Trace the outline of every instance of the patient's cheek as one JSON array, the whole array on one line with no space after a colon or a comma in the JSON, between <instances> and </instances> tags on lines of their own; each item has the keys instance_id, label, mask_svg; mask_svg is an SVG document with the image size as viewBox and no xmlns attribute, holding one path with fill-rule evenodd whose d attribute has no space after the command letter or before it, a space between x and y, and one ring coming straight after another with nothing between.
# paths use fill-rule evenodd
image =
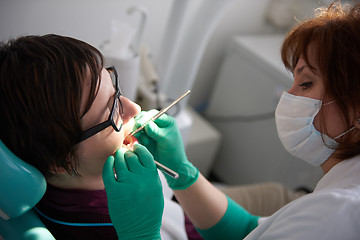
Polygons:
<instances>
[{"instance_id":1,"label":"patient's cheek","mask_svg":"<svg viewBox=\"0 0 360 240\"><path fill-rule=\"evenodd\" d=\"M133 151L133 147L137 142L138 144L138 140L133 136L130 136L126 138L123 143L122 150L129 150Z\"/></svg>"}]
</instances>

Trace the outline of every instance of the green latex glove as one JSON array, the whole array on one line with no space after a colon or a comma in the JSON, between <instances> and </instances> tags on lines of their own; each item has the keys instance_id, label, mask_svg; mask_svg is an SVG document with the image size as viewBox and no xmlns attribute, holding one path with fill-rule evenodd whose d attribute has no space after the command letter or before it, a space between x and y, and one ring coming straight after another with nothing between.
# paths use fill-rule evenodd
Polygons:
<instances>
[{"instance_id":1,"label":"green latex glove","mask_svg":"<svg viewBox=\"0 0 360 240\"><path fill-rule=\"evenodd\" d=\"M134 152L126 151L125 154L120 150L116 152L114 157L110 156L104 164L103 173L103 179L107 196L107 200L111 220L116 230L119 239L161 239L160 234L160 229L164 205L162 187L153 157L145 147L138 144L134 146ZM114 175L114 168L116 173L116 179Z\"/></svg>"},{"instance_id":2,"label":"green latex glove","mask_svg":"<svg viewBox=\"0 0 360 240\"><path fill-rule=\"evenodd\" d=\"M164 114L154 121L149 123L144 129L135 135L139 142L146 146L153 155L156 160L179 174L179 178L175 179L165 174L169 187L175 190L185 189L192 185L197 179L199 175L198 169L189 162L186 156L181 136L175 120L173 117ZM151 110L147 112L141 112L135 119L135 128L138 128L154 116L159 111L155 110Z\"/></svg>"}]
</instances>

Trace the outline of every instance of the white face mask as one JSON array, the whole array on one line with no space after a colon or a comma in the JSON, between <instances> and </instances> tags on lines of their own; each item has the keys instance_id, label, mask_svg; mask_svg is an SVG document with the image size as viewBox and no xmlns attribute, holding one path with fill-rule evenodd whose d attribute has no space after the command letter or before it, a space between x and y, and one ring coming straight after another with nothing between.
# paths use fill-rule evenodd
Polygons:
<instances>
[{"instance_id":1,"label":"white face mask","mask_svg":"<svg viewBox=\"0 0 360 240\"><path fill-rule=\"evenodd\" d=\"M284 92L281 97L275 112L275 118L278 134L281 141L286 150L291 154L315 166L318 166L325 162L334 152L338 144L335 140L353 129L353 128L347 131L333 139L324 134L323 135L323 139L321 133L315 129L313 122L322 105L322 101L310 98L299 96L297 96Z\"/></svg>"}]
</instances>

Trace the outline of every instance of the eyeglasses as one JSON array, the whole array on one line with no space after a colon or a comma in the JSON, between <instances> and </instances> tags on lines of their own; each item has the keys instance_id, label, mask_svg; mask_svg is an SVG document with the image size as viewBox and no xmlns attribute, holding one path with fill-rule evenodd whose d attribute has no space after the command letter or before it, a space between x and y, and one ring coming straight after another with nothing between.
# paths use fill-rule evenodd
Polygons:
<instances>
[{"instance_id":1,"label":"eyeglasses","mask_svg":"<svg viewBox=\"0 0 360 240\"><path fill-rule=\"evenodd\" d=\"M123 108L120 100L121 92L119 85L118 77L117 72L114 66L105 69L109 72L109 73L111 77L112 83L116 91L115 94L114 101L108 120L105 121L83 132L80 142L83 141L110 126L112 126L115 131L118 132L121 130L123 123Z\"/></svg>"}]
</instances>

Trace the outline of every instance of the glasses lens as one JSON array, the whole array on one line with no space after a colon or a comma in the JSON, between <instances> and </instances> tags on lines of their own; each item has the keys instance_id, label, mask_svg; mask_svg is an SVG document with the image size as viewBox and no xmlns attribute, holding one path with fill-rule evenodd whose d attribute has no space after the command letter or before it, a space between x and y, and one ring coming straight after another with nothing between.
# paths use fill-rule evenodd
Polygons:
<instances>
[{"instance_id":1,"label":"glasses lens","mask_svg":"<svg viewBox=\"0 0 360 240\"><path fill-rule=\"evenodd\" d=\"M113 117L113 121L116 126L117 130L120 130L121 127L123 122L123 112L122 105L118 96L115 100L114 107Z\"/></svg>"}]
</instances>

